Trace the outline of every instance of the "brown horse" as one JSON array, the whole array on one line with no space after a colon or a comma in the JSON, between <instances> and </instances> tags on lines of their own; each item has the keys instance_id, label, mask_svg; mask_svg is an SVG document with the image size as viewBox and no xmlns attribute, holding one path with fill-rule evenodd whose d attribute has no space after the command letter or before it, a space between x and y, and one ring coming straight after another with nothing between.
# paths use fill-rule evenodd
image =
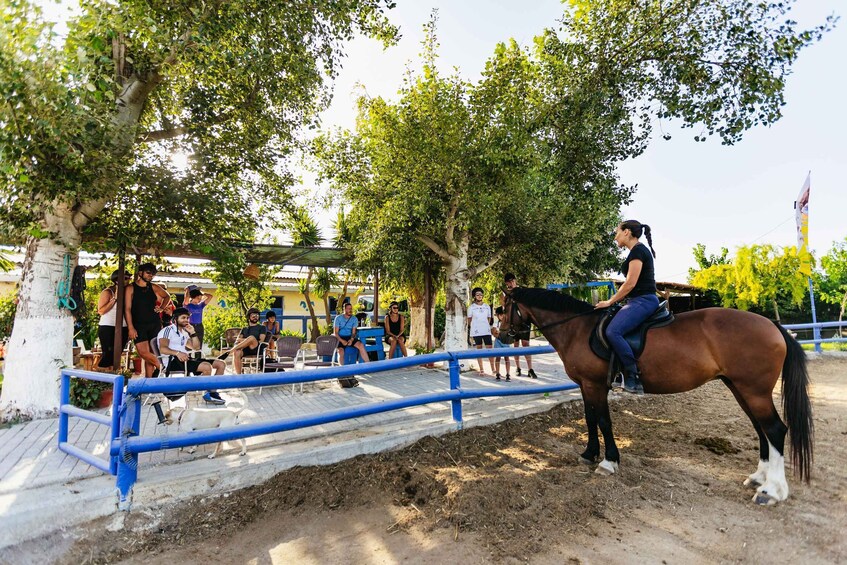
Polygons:
<instances>
[{"instance_id":1,"label":"brown horse","mask_svg":"<svg viewBox=\"0 0 847 565\"><path fill-rule=\"evenodd\" d=\"M645 393L666 394L688 391L719 378L730 390L753 424L759 438L760 448L758 469L743 482L757 490L752 500L759 504L774 504L787 498L789 491L784 472L784 453L785 435L790 429L793 467L808 483L812 457L813 429L812 412L807 390L808 382L805 353L795 339L783 328L756 314L721 308L710 308L679 314L671 325L649 330L645 348L638 362ZM590 304L560 293L543 289L517 287L504 295L503 304L507 316L499 329L512 333L528 330L530 321L535 324L559 354L568 375L582 390L589 443L579 460L587 465L596 463L600 453L598 426L604 437L605 457L596 470L597 474L610 475L618 470L620 455L614 439L608 403L607 362L596 356L589 347L589 336L602 313ZM788 426L782 423L771 396L781 371L783 407Z\"/></svg>"}]
</instances>

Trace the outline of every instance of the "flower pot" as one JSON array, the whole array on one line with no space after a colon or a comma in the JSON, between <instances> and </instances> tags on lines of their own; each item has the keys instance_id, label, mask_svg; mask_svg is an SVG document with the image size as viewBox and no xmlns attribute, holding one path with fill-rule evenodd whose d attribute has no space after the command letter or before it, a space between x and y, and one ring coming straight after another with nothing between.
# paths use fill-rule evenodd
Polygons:
<instances>
[{"instance_id":1,"label":"flower pot","mask_svg":"<svg viewBox=\"0 0 847 565\"><path fill-rule=\"evenodd\" d=\"M141 374L141 366L142 362L141 358L137 357L132 359L133 369L133 374Z\"/></svg>"},{"instance_id":2,"label":"flower pot","mask_svg":"<svg viewBox=\"0 0 847 565\"><path fill-rule=\"evenodd\" d=\"M100 397L96 405L98 409L99 408L105 408L111 406L113 398L113 388L109 388L101 391Z\"/></svg>"}]
</instances>

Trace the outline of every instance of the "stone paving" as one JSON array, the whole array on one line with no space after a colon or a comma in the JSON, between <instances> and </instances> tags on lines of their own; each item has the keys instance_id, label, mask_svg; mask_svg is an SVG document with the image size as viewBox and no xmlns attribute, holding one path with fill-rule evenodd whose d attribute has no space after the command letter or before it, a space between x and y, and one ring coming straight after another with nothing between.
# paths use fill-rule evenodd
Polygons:
<instances>
[{"instance_id":1,"label":"stone paving","mask_svg":"<svg viewBox=\"0 0 847 565\"><path fill-rule=\"evenodd\" d=\"M247 390L248 407L239 419L243 422L264 421L299 415L307 415L420 394L449 390L449 380L446 370L415 368L359 376L360 387L342 390L333 380L305 384L303 392L288 385ZM44 419L0 429L0 495L53 484L66 484L85 478L105 474L72 456L59 451L57 445L58 419ZM248 450L258 446L281 445L319 438L331 438L337 433L358 429L415 426L415 421L443 420L448 423L451 419L450 402L442 402L301 429L248 438ZM495 381L491 375L480 376L474 371L462 372L461 385L466 388L519 386L563 383L568 380L556 354L534 356L534 365L539 376L537 380L513 376L511 382ZM71 417L69 431L69 443L108 460L108 427ZM152 467L166 465L185 465L210 453L213 445L204 445L193 454L175 449L143 454L139 457L139 478L144 477ZM515 396L463 400L463 410L466 415L485 414L492 411L517 410L541 395ZM148 406L143 409L141 435L163 435L177 433L176 426L158 426L152 408ZM227 445L224 454L233 454L236 445Z\"/></svg>"}]
</instances>

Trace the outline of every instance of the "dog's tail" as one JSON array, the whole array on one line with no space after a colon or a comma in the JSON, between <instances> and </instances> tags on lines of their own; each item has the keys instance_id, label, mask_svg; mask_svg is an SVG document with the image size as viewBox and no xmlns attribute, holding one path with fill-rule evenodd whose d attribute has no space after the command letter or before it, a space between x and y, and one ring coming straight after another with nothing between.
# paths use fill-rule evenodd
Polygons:
<instances>
[{"instance_id":1,"label":"dog's tail","mask_svg":"<svg viewBox=\"0 0 847 565\"><path fill-rule=\"evenodd\" d=\"M244 393L239 390L232 390L228 394L232 399L231 403L239 406L235 413L236 415L240 415L248 406L248 397Z\"/></svg>"}]
</instances>

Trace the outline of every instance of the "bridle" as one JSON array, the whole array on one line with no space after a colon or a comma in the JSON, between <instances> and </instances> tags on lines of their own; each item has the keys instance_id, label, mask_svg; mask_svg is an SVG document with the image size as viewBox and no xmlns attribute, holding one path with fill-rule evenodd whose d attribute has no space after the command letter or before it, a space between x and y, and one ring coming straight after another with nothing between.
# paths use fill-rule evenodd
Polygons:
<instances>
[{"instance_id":1,"label":"bridle","mask_svg":"<svg viewBox=\"0 0 847 565\"><path fill-rule=\"evenodd\" d=\"M528 332L531 327L531 323L526 321L518 307L517 303L512 297L510 292L503 293L508 297L511 303L511 307L509 310L509 330L507 334L510 338L515 339L518 333ZM595 314L609 309L605 308L581 313L537 327L538 331L541 332L552 327L558 326L580 317ZM515 314L520 321L520 325L516 326L513 322Z\"/></svg>"}]
</instances>

